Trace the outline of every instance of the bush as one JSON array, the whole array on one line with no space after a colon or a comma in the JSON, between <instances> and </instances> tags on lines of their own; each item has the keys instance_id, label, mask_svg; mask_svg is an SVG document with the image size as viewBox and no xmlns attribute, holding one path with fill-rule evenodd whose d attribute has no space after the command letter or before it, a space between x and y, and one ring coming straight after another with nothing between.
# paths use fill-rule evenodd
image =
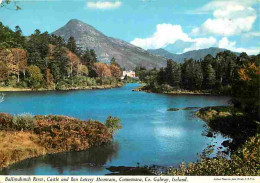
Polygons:
<instances>
[{"instance_id":1,"label":"bush","mask_svg":"<svg viewBox=\"0 0 260 183\"><path fill-rule=\"evenodd\" d=\"M13 117L9 114L5 113L0 113L0 130L7 130L11 128L12 126Z\"/></svg>"},{"instance_id":2,"label":"bush","mask_svg":"<svg viewBox=\"0 0 260 183\"><path fill-rule=\"evenodd\" d=\"M59 90L64 90L68 88L68 86L67 82L62 80L63 81L61 81L56 85L56 89Z\"/></svg>"},{"instance_id":3,"label":"bush","mask_svg":"<svg viewBox=\"0 0 260 183\"><path fill-rule=\"evenodd\" d=\"M19 81L21 82L17 83L17 87L23 88L27 88L28 86L26 81Z\"/></svg>"},{"instance_id":4,"label":"bush","mask_svg":"<svg viewBox=\"0 0 260 183\"><path fill-rule=\"evenodd\" d=\"M84 76L74 76L72 79L73 83L72 81L73 85L74 86L76 87L77 86L82 86L86 85L87 81L86 77Z\"/></svg>"},{"instance_id":5,"label":"bush","mask_svg":"<svg viewBox=\"0 0 260 183\"><path fill-rule=\"evenodd\" d=\"M110 133L114 134L115 133L120 129L122 128L121 120L117 117L114 117L110 115L107 119L105 124L108 129L109 129Z\"/></svg>"},{"instance_id":6,"label":"bush","mask_svg":"<svg viewBox=\"0 0 260 183\"><path fill-rule=\"evenodd\" d=\"M161 87L161 91L169 92L172 91L172 87L171 86L167 84L163 84Z\"/></svg>"},{"instance_id":7,"label":"bush","mask_svg":"<svg viewBox=\"0 0 260 183\"><path fill-rule=\"evenodd\" d=\"M11 76L11 78L10 76L6 82L6 86L15 87L17 83L17 77L15 76Z\"/></svg>"},{"instance_id":8,"label":"bush","mask_svg":"<svg viewBox=\"0 0 260 183\"><path fill-rule=\"evenodd\" d=\"M117 83L117 82L116 78L112 77L107 77L109 78L104 78L103 81L103 85L112 85Z\"/></svg>"},{"instance_id":9,"label":"bush","mask_svg":"<svg viewBox=\"0 0 260 183\"><path fill-rule=\"evenodd\" d=\"M34 129L37 125L37 123L35 119L31 114L28 114L24 113L26 114L16 115L14 116L12 121L13 125L13 127L17 130L30 130Z\"/></svg>"},{"instance_id":10,"label":"bush","mask_svg":"<svg viewBox=\"0 0 260 183\"><path fill-rule=\"evenodd\" d=\"M223 94L226 95L230 95L231 93L232 87L229 85L225 86L219 91Z\"/></svg>"},{"instance_id":11,"label":"bush","mask_svg":"<svg viewBox=\"0 0 260 183\"><path fill-rule=\"evenodd\" d=\"M107 127L103 124L96 121L82 121L78 119L65 116L58 116L50 115L46 116L36 115L35 118L39 125L34 131L41 139L40 144L41 145L48 149L54 149L59 152L64 151L76 151L83 150L90 147L97 146L110 141L113 135L109 132Z\"/></svg>"},{"instance_id":12,"label":"bush","mask_svg":"<svg viewBox=\"0 0 260 183\"><path fill-rule=\"evenodd\" d=\"M96 80L93 78L87 77L87 86L96 86L97 84Z\"/></svg>"}]
</instances>

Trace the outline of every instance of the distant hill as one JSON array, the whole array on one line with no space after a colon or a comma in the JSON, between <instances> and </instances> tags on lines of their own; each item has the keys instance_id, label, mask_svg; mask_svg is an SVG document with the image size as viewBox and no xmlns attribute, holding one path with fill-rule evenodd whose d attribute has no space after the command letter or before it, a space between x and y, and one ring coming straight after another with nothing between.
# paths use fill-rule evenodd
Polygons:
<instances>
[{"instance_id":1,"label":"distant hill","mask_svg":"<svg viewBox=\"0 0 260 183\"><path fill-rule=\"evenodd\" d=\"M160 56L154 55L150 53L145 50L135 46L122 40L110 37L107 36L90 25L78 20L72 19L64 26L52 33L58 36L60 36L66 41L72 36L75 38L77 46L83 50L90 49L94 49L96 53L99 60L105 62L109 62L113 56L115 58L117 63L119 63L121 67L125 67L127 69L133 69L137 66L144 66L147 68L152 68L156 67L158 68L166 66L166 59Z\"/></svg>"},{"instance_id":2,"label":"distant hill","mask_svg":"<svg viewBox=\"0 0 260 183\"><path fill-rule=\"evenodd\" d=\"M174 54L167 51L163 49L152 49L146 50L149 52L156 55L164 57L168 59L172 59L177 62L181 63L184 62L185 59L188 59L193 58L194 60L198 60L202 59L207 55L209 54L215 57L217 53L222 52L227 50L225 49L213 47L209 47L211 48L195 50L186 52L182 54Z\"/></svg>"}]
</instances>

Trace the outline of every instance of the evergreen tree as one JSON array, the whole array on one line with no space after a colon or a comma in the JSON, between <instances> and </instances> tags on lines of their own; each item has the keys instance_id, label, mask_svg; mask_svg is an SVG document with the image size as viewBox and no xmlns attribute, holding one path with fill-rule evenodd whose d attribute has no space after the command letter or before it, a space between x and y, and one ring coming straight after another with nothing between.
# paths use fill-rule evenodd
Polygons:
<instances>
[{"instance_id":1,"label":"evergreen tree","mask_svg":"<svg viewBox=\"0 0 260 183\"><path fill-rule=\"evenodd\" d=\"M63 79L67 77L68 77L69 69L68 71L69 65L69 61L67 57L65 55L66 53L64 49L60 47L56 47L54 53L54 57L57 63L57 65L59 68L61 78L63 78Z\"/></svg>"},{"instance_id":2,"label":"evergreen tree","mask_svg":"<svg viewBox=\"0 0 260 183\"><path fill-rule=\"evenodd\" d=\"M41 34L41 31L38 29L37 28L34 32L34 35L37 36Z\"/></svg>"},{"instance_id":3,"label":"evergreen tree","mask_svg":"<svg viewBox=\"0 0 260 183\"><path fill-rule=\"evenodd\" d=\"M96 63L97 61L97 56L94 50L95 49L91 49L90 51L91 59L91 63Z\"/></svg>"},{"instance_id":4,"label":"evergreen tree","mask_svg":"<svg viewBox=\"0 0 260 183\"><path fill-rule=\"evenodd\" d=\"M86 50L81 59L82 63L88 66L88 67L94 64L91 63L91 55L89 49L86 49Z\"/></svg>"},{"instance_id":5,"label":"evergreen tree","mask_svg":"<svg viewBox=\"0 0 260 183\"><path fill-rule=\"evenodd\" d=\"M167 83L171 86L175 85L174 84L174 82L173 77L174 79L173 67L174 63L172 59L168 59L170 60L167 60L167 65L165 70L166 72Z\"/></svg>"},{"instance_id":6,"label":"evergreen tree","mask_svg":"<svg viewBox=\"0 0 260 183\"><path fill-rule=\"evenodd\" d=\"M52 61L52 63L51 61L49 65L50 71L54 79L55 83L56 83L61 80L61 74L59 66L59 63L56 61Z\"/></svg>"},{"instance_id":7,"label":"evergreen tree","mask_svg":"<svg viewBox=\"0 0 260 183\"><path fill-rule=\"evenodd\" d=\"M175 63L174 62L173 71L173 85L174 87L179 88L181 84L181 68L179 64Z\"/></svg>"},{"instance_id":8,"label":"evergreen tree","mask_svg":"<svg viewBox=\"0 0 260 183\"><path fill-rule=\"evenodd\" d=\"M93 66L93 64L97 62L97 58L94 50L92 48L91 50L87 49L86 50L81 59L83 64L87 65L89 68Z\"/></svg>"},{"instance_id":9,"label":"evergreen tree","mask_svg":"<svg viewBox=\"0 0 260 183\"><path fill-rule=\"evenodd\" d=\"M76 54L77 54L77 47L76 42L74 38L75 37L70 37L68 40L67 47L69 50Z\"/></svg>"},{"instance_id":10,"label":"evergreen tree","mask_svg":"<svg viewBox=\"0 0 260 183\"><path fill-rule=\"evenodd\" d=\"M113 56L110 62L111 65L114 65L118 67L122 70L122 69L118 63L117 63L115 58Z\"/></svg>"},{"instance_id":11,"label":"evergreen tree","mask_svg":"<svg viewBox=\"0 0 260 183\"><path fill-rule=\"evenodd\" d=\"M210 63L209 65L208 63L207 67L205 79L205 87L206 89L210 89L214 88L215 84L215 71Z\"/></svg>"},{"instance_id":12,"label":"evergreen tree","mask_svg":"<svg viewBox=\"0 0 260 183\"><path fill-rule=\"evenodd\" d=\"M17 43L20 47L24 47L25 43L25 38L26 37L22 36L22 31L20 27L18 26L16 26L15 29L14 39L15 39Z\"/></svg>"},{"instance_id":13,"label":"evergreen tree","mask_svg":"<svg viewBox=\"0 0 260 183\"><path fill-rule=\"evenodd\" d=\"M237 65L241 66L239 67L243 67L247 66L248 62L249 64L250 59L248 55L246 54L248 53L242 52L237 59Z\"/></svg>"},{"instance_id":14,"label":"evergreen tree","mask_svg":"<svg viewBox=\"0 0 260 183\"><path fill-rule=\"evenodd\" d=\"M202 86L203 78L202 70L201 67L200 63L198 63L196 62L194 66L193 73L194 71L194 84L193 89L200 90Z\"/></svg>"},{"instance_id":15,"label":"evergreen tree","mask_svg":"<svg viewBox=\"0 0 260 183\"><path fill-rule=\"evenodd\" d=\"M110 64L117 65L116 60L113 56L110 62Z\"/></svg>"},{"instance_id":16,"label":"evergreen tree","mask_svg":"<svg viewBox=\"0 0 260 183\"><path fill-rule=\"evenodd\" d=\"M27 50L29 54L34 52L38 52L39 53L42 60L47 56L48 50L48 39L46 39L46 33L44 34L40 34L40 31L37 29L36 29L34 34L31 35L29 40L26 45L26 50ZM33 63L33 58L32 61ZM29 56L30 58L30 55Z\"/></svg>"},{"instance_id":17,"label":"evergreen tree","mask_svg":"<svg viewBox=\"0 0 260 183\"><path fill-rule=\"evenodd\" d=\"M159 85L165 84L167 81L166 72L164 68L160 68L160 69L157 76L157 81Z\"/></svg>"}]
</instances>

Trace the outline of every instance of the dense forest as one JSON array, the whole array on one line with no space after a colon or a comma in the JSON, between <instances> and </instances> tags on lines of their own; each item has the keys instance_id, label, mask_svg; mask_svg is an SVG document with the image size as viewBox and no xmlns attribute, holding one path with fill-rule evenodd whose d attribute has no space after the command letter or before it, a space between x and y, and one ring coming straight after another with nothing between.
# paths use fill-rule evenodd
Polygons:
<instances>
[{"instance_id":1,"label":"dense forest","mask_svg":"<svg viewBox=\"0 0 260 183\"><path fill-rule=\"evenodd\" d=\"M109 65L104 63L98 62L97 57L94 50L82 50L78 48L74 38L70 37L66 43L62 38L46 32L42 33L38 29L31 35L27 37L22 35L22 31L19 26L16 26L14 31L0 23L0 87L16 87L38 89L42 88L49 89L65 89L74 87L104 85L114 85L118 83L122 74L122 70L113 57Z\"/></svg>"},{"instance_id":2,"label":"dense forest","mask_svg":"<svg viewBox=\"0 0 260 183\"><path fill-rule=\"evenodd\" d=\"M223 94L232 96L232 101L234 105L244 109L246 112L250 113L259 118L259 96L260 54L253 56L249 56L245 53L241 53L239 56L229 51L219 52L215 57L208 55L202 60L196 61L192 59L187 60L182 64L177 63L172 60L168 60L166 68L161 68L159 71L155 69L147 70L145 68L141 67L136 68L136 74L142 82L146 83L145 90L161 93L167 93L178 90L186 90L193 91L197 90L212 93Z\"/></svg>"},{"instance_id":3,"label":"dense forest","mask_svg":"<svg viewBox=\"0 0 260 183\"><path fill-rule=\"evenodd\" d=\"M196 61L192 59L187 60L182 64L177 63L170 59L167 62L166 68L161 68L158 72L156 69L150 70L146 70L145 68L141 67L136 68L137 75L139 76L140 80L149 85L149 87L155 91L166 90L182 89L189 90L217 90L221 91L230 89L233 82L239 80L239 69L244 67L251 63L256 64L254 65L259 66L260 62L260 55L254 56L249 56L245 53L241 53L239 56L229 51L225 51L217 54L215 58L211 55L207 55L203 60Z\"/></svg>"}]
</instances>

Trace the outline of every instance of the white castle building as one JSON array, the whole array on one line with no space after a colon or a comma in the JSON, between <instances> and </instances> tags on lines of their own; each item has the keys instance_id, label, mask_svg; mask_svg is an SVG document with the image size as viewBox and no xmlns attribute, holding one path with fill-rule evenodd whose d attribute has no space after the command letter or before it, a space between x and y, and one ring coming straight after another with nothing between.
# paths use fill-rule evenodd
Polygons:
<instances>
[{"instance_id":1,"label":"white castle building","mask_svg":"<svg viewBox=\"0 0 260 183\"><path fill-rule=\"evenodd\" d=\"M129 71L123 71L123 75L122 75L121 79L125 79L124 78L127 74L128 77L135 78L136 76L135 72L131 70Z\"/></svg>"}]
</instances>

